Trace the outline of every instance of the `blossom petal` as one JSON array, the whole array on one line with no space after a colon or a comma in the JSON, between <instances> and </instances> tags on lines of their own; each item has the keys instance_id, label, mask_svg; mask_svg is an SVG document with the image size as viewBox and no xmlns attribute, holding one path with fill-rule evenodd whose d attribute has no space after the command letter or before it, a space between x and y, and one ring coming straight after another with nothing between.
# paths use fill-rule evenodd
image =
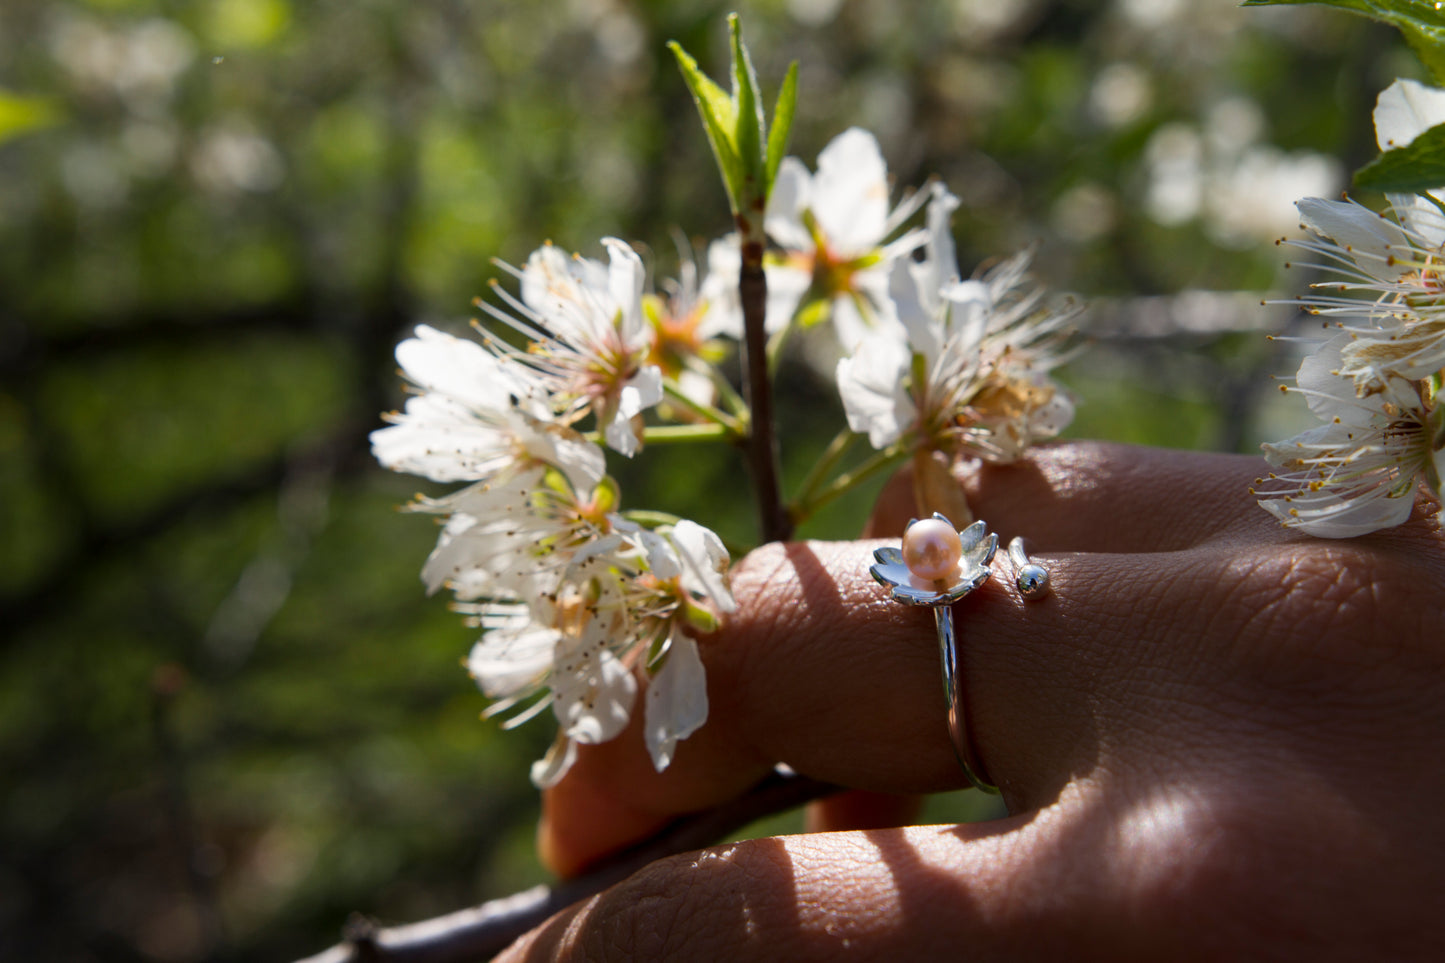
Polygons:
<instances>
[{"instance_id":1,"label":"blossom petal","mask_svg":"<svg viewBox=\"0 0 1445 963\"><path fill-rule=\"evenodd\" d=\"M1333 492L1321 492L1312 496L1307 503L1280 498L1259 500L1259 505L1287 526L1297 528L1317 537L1337 539L1356 537L1400 525L1409 518L1414 504L1413 492L1406 496L1394 497L1344 497Z\"/></svg>"},{"instance_id":2,"label":"blossom petal","mask_svg":"<svg viewBox=\"0 0 1445 963\"><path fill-rule=\"evenodd\" d=\"M474 481L492 476L513 464L508 433L476 419L455 401L435 393L410 398L402 415L394 417L394 425L371 432L370 439L373 456L386 468L443 482Z\"/></svg>"},{"instance_id":3,"label":"blossom petal","mask_svg":"<svg viewBox=\"0 0 1445 963\"><path fill-rule=\"evenodd\" d=\"M428 391L438 392L481 412L501 411L511 407L511 396L520 392L522 386L506 365L476 342L452 336L426 325L419 325L415 330L415 337L401 341L395 351L396 359L409 381Z\"/></svg>"},{"instance_id":4,"label":"blossom petal","mask_svg":"<svg viewBox=\"0 0 1445 963\"><path fill-rule=\"evenodd\" d=\"M523 616L521 626L506 626L490 631L473 646L466 662L467 669L484 693L491 698L507 698L539 684L552 665L554 651L561 634L557 630L538 624Z\"/></svg>"},{"instance_id":5,"label":"blossom petal","mask_svg":"<svg viewBox=\"0 0 1445 963\"><path fill-rule=\"evenodd\" d=\"M539 789L547 789L557 784L576 761L577 753L577 744L560 732L542 759L533 764L530 770L530 780Z\"/></svg>"},{"instance_id":6,"label":"blossom petal","mask_svg":"<svg viewBox=\"0 0 1445 963\"><path fill-rule=\"evenodd\" d=\"M636 693L636 680L623 663L607 649L599 646L573 655L581 664L570 678L561 673L554 675L554 710L565 732L571 740L584 744L597 744L611 740L623 731L629 720Z\"/></svg>"},{"instance_id":7,"label":"blossom petal","mask_svg":"<svg viewBox=\"0 0 1445 963\"><path fill-rule=\"evenodd\" d=\"M621 313L620 330L624 343L631 345L645 334L646 325L641 306L645 283L645 268L640 258L628 244L620 239L609 237L602 242L609 252L608 289L614 303Z\"/></svg>"},{"instance_id":8,"label":"blossom petal","mask_svg":"<svg viewBox=\"0 0 1445 963\"><path fill-rule=\"evenodd\" d=\"M1445 90L1427 86L1413 80L1397 79L1378 96L1373 116L1378 146L1383 152L1408 146L1424 131L1445 121Z\"/></svg>"},{"instance_id":9,"label":"blossom petal","mask_svg":"<svg viewBox=\"0 0 1445 963\"><path fill-rule=\"evenodd\" d=\"M682 585L690 591L697 593L710 600L719 611L726 613L736 610L736 604L724 575L730 560L729 555L722 541L713 531L691 520L683 519L670 528L666 533L676 550L676 554L682 565Z\"/></svg>"},{"instance_id":10,"label":"blossom petal","mask_svg":"<svg viewBox=\"0 0 1445 963\"><path fill-rule=\"evenodd\" d=\"M1332 239L1352 257L1363 271L1376 278L1391 279L1400 272L1391 266L1392 260L1408 253L1411 246L1404 232L1394 223L1354 202L1329 200L1318 198L1306 198L1297 202L1297 208L1305 228Z\"/></svg>"},{"instance_id":11,"label":"blossom petal","mask_svg":"<svg viewBox=\"0 0 1445 963\"><path fill-rule=\"evenodd\" d=\"M1296 375L1296 383L1306 398L1307 405L1314 414L1325 422L1339 421L1350 425L1366 425L1376 416L1377 411L1369 405L1361 403L1351 380L1341 376L1340 369L1343 364L1343 349L1353 340L1348 334L1332 339L1304 358Z\"/></svg>"},{"instance_id":12,"label":"blossom petal","mask_svg":"<svg viewBox=\"0 0 1445 963\"><path fill-rule=\"evenodd\" d=\"M641 449L640 426L633 421L642 411L659 403L663 396L663 380L661 371L657 366L647 365L623 385L619 394L616 412L604 429L604 437L609 447L631 458Z\"/></svg>"},{"instance_id":13,"label":"blossom petal","mask_svg":"<svg viewBox=\"0 0 1445 963\"><path fill-rule=\"evenodd\" d=\"M803 163L792 156L784 158L779 167L768 203L765 219L765 230L778 245L793 250L813 250L812 237L803 223L803 212L812 205L812 177Z\"/></svg>"},{"instance_id":14,"label":"blossom petal","mask_svg":"<svg viewBox=\"0 0 1445 963\"><path fill-rule=\"evenodd\" d=\"M811 210L837 256L856 256L870 252L879 245L888 229L888 189L886 165L876 138L864 129L853 127L836 136L819 155L813 186Z\"/></svg>"},{"instance_id":15,"label":"blossom petal","mask_svg":"<svg viewBox=\"0 0 1445 963\"><path fill-rule=\"evenodd\" d=\"M912 354L898 339L879 334L863 339L851 357L840 359L836 369L838 388L850 430L868 435L870 444L880 450L898 440L916 422L918 411L905 385Z\"/></svg>"},{"instance_id":16,"label":"blossom petal","mask_svg":"<svg viewBox=\"0 0 1445 963\"><path fill-rule=\"evenodd\" d=\"M645 740L656 770L660 773L669 766L674 755L677 742L687 738L705 723L709 710L705 672L695 640L675 628L671 634L666 662L649 683L645 712Z\"/></svg>"}]
</instances>

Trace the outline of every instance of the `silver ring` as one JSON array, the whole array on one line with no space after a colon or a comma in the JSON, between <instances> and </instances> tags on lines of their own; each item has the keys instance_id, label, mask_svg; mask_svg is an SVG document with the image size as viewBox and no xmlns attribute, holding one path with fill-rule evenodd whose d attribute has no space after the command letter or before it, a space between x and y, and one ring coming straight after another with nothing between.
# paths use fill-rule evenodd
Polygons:
<instances>
[{"instance_id":1,"label":"silver ring","mask_svg":"<svg viewBox=\"0 0 1445 963\"><path fill-rule=\"evenodd\" d=\"M999 788L986 776L971 739L952 604L985 582L991 575L989 565L996 551L998 536L987 532L985 522L977 521L959 533L944 515L937 513L925 522L928 538L910 540L910 531L917 535L918 520L911 521L904 535L904 549L888 547L875 550L870 573L879 583L889 587L892 600L907 605L933 608L940 653L948 727L955 754L970 784L986 793L999 794ZM945 550L936 558L929 554L934 535ZM919 542L928 541L920 555ZM957 555L952 553L956 541Z\"/></svg>"}]
</instances>

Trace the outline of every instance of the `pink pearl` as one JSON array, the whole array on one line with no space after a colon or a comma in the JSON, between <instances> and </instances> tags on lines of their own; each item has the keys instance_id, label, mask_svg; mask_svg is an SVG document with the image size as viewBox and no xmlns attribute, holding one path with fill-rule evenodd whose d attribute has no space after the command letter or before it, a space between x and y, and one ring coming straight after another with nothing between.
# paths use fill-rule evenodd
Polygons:
<instances>
[{"instance_id":1,"label":"pink pearl","mask_svg":"<svg viewBox=\"0 0 1445 963\"><path fill-rule=\"evenodd\" d=\"M926 581L933 581L946 578L955 570L963 553L959 534L950 524L933 518L917 520L905 532L902 542L902 553L905 564L913 576Z\"/></svg>"}]
</instances>

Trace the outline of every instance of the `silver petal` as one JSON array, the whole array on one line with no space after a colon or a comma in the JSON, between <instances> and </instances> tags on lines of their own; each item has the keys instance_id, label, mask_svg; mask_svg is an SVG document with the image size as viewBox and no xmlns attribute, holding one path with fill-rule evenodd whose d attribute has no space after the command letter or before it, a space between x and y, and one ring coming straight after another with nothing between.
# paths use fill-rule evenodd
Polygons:
<instances>
[{"instance_id":1,"label":"silver petal","mask_svg":"<svg viewBox=\"0 0 1445 963\"><path fill-rule=\"evenodd\" d=\"M962 549L965 555L971 554L983 539L987 530L985 522L980 520L971 524L965 529L959 533L962 545Z\"/></svg>"},{"instance_id":2,"label":"silver petal","mask_svg":"<svg viewBox=\"0 0 1445 963\"><path fill-rule=\"evenodd\" d=\"M911 576L906 567L901 562L895 563L879 563L869 567L870 574L882 584L890 586L901 585L909 585L911 581Z\"/></svg>"},{"instance_id":3,"label":"silver petal","mask_svg":"<svg viewBox=\"0 0 1445 963\"><path fill-rule=\"evenodd\" d=\"M876 561L880 563L894 565L901 565L905 563L900 549L896 547L883 547L875 550L873 554Z\"/></svg>"}]
</instances>

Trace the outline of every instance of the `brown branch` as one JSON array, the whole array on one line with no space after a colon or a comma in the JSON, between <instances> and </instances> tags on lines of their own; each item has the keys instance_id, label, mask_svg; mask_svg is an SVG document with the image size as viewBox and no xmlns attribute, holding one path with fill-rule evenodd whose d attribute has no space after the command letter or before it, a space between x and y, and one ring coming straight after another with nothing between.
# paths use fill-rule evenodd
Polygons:
<instances>
[{"instance_id":1,"label":"brown branch","mask_svg":"<svg viewBox=\"0 0 1445 963\"><path fill-rule=\"evenodd\" d=\"M744 325L744 344L743 361L744 393L751 417L747 454L754 485L759 515L760 537L763 542L785 541L792 535L793 525L782 496L778 464L778 446L773 421L771 381L768 370L765 322L767 291L763 262L764 248L760 227L756 232L749 231L746 219L740 217L741 239L741 264L739 287Z\"/></svg>"},{"instance_id":2,"label":"brown branch","mask_svg":"<svg viewBox=\"0 0 1445 963\"><path fill-rule=\"evenodd\" d=\"M298 963L463 963L493 957L520 936L564 908L604 890L657 860L717 843L760 817L791 809L838 790L836 786L796 775L774 773L745 795L713 810L678 820L660 834L613 857L586 874L551 887L541 886L423 922L383 929L358 914L348 921L342 943Z\"/></svg>"}]
</instances>

